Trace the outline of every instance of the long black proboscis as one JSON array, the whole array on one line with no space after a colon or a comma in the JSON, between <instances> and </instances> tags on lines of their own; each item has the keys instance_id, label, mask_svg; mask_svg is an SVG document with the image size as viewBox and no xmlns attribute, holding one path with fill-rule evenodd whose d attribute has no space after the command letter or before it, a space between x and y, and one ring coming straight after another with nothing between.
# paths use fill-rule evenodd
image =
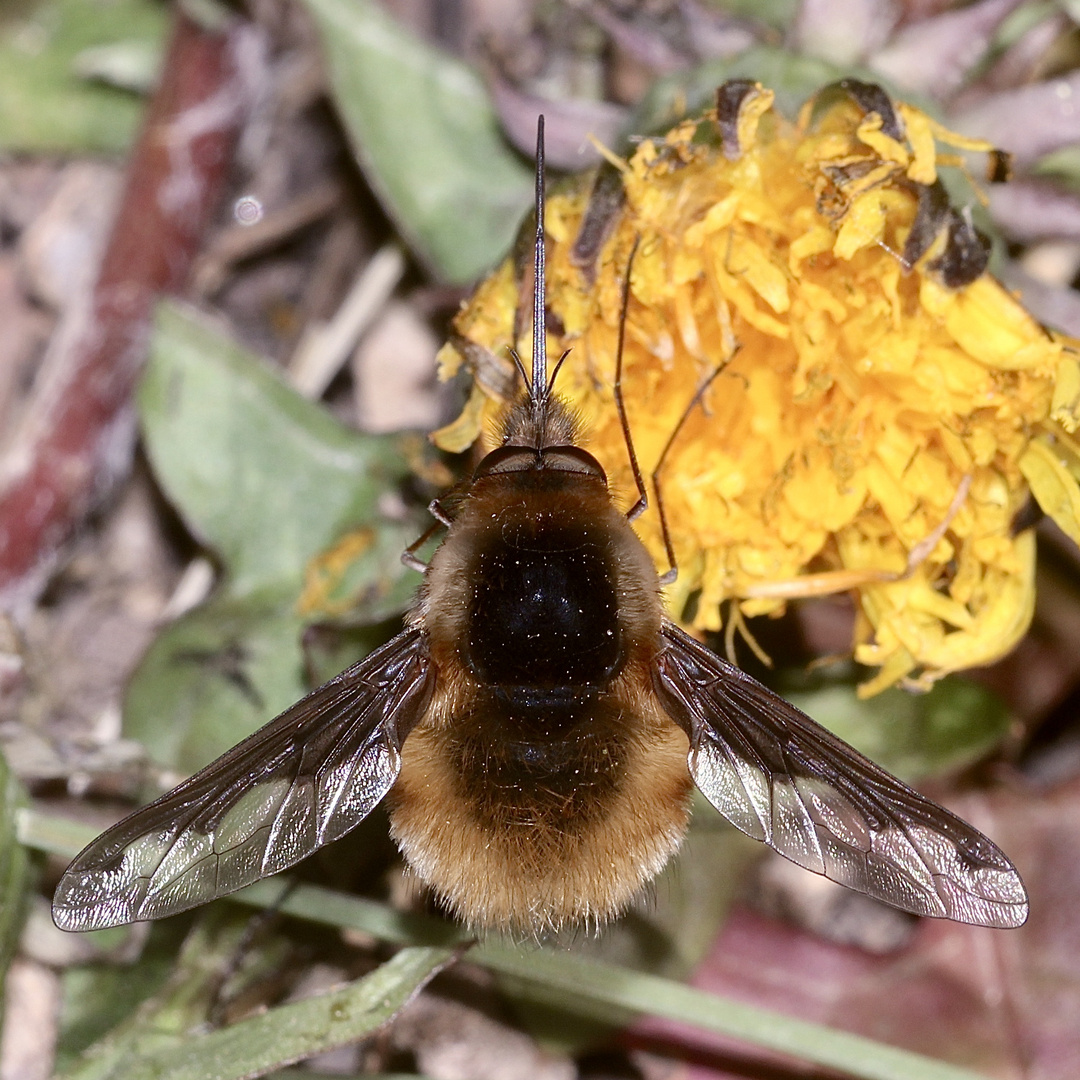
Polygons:
<instances>
[{"instance_id":1,"label":"long black proboscis","mask_svg":"<svg viewBox=\"0 0 1080 1080\"><path fill-rule=\"evenodd\" d=\"M544 186L544 115L539 115L537 128L535 213L536 217L536 232L534 258L533 345L532 375L530 395L534 402L541 402L546 397L546 372L547 366L545 320L545 303L546 283L545 279Z\"/></svg>"}]
</instances>

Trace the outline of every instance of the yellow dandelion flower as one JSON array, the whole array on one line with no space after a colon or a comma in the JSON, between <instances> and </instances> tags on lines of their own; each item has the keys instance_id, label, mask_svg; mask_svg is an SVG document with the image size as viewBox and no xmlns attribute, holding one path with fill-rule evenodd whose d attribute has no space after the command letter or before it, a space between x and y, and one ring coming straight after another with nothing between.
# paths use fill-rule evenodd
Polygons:
<instances>
[{"instance_id":1,"label":"yellow dandelion flower","mask_svg":"<svg viewBox=\"0 0 1080 1080\"><path fill-rule=\"evenodd\" d=\"M635 446L645 472L654 470L674 433L659 479L680 573L668 599L674 616L689 610L694 629L718 630L725 601L746 615L779 613L790 599L851 589L860 605L852 643L857 660L881 669L861 690L870 694L900 680L925 684L945 673L990 662L1011 649L1030 623L1034 596L1034 541L1030 531L1013 534L1013 522L1030 495L1075 539L1080 539L1080 370L1076 342L1045 331L985 270L987 246L964 214L950 208L937 174L952 158L938 148L992 150L988 145L954 136L908 105L894 105L878 87L849 81L822 93L791 124L772 111L772 93L743 80L720 88L717 108L640 145L629 161L613 157L591 187L583 182L549 196L549 350L574 350L559 376L559 392L580 411L594 452L629 505L633 484L612 393L622 288L633 249L623 379ZM461 449L483 432L490 444L497 416L515 385L508 350L529 340L515 319L523 283L512 261L483 283L455 321L455 337L440 356L445 375L468 362L477 378L463 417L436 438L446 448ZM666 558L657 514L647 514L634 524L662 569Z\"/></svg>"}]
</instances>

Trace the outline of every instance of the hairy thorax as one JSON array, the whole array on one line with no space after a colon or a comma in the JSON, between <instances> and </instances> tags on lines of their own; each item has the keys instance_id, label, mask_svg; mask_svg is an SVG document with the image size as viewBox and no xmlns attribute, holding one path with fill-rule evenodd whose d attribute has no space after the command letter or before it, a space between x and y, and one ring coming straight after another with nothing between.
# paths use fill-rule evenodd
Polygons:
<instances>
[{"instance_id":1,"label":"hairy thorax","mask_svg":"<svg viewBox=\"0 0 1080 1080\"><path fill-rule=\"evenodd\" d=\"M670 857L685 831L689 788L686 735L655 706L649 678L659 639L661 612L655 567L598 478L538 470L487 478L475 484L431 566L417 618L425 626L440 675L437 697L402 749L402 768L390 800L393 835L413 867L459 916L472 923L537 934L569 921L600 923L617 914Z\"/></svg>"}]
</instances>

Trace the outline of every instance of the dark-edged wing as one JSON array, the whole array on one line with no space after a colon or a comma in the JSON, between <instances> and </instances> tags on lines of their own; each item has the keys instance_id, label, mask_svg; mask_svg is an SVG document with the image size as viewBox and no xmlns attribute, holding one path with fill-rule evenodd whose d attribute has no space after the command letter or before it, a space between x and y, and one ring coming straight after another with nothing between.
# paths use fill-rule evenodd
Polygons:
<instances>
[{"instance_id":1,"label":"dark-edged wing","mask_svg":"<svg viewBox=\"0 0 1080 1080\"><path fill-rule=\"evenodd\" d=\"M289 867L353 828L380 802L398 775L400 743L427 706L434 677L423 631L411 628L316 690L182 784L108 830L75 858L58 884L53 903L53 921L65 930L88 930L166 916L208 901Z\"/></svg>"},{"instance_id":2,"label":"dark-edged wing","mask_svg":"<svg viewBox=\"0 0 1080 1080\"><path fill-rule=\"evenodd\" d=\"M671 624L665 624L654 684L664 706L690 737L689 767L695 783L712 804L735 826L803 867L908 912L992 927L1016 927L1028 917L1027 895L1016 869L994 843L958 817L915 792L739 669L727 663Z\"/></svg>"}]
</instances>

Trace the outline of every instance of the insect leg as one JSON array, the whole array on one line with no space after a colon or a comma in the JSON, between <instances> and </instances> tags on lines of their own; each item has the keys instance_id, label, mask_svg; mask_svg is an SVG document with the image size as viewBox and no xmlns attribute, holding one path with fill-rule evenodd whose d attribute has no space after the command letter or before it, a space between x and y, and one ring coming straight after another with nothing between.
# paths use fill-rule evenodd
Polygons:
<instances>
[{"instance_id":1,"label":"insect leg","mask_svg":"<svg viewBox=\"0 0 1080 1080\"><path fill-rule=\"evenodd\" d=\"M618 413L631 468L639 496L637 500L627 513L627 520L633 521L646 510L648 505L647 491L638 461L627 417L622 390L623 357L625 340L625 327L629 302L631 274L640 238L636 237L628 259L623 284L616 353L615 377L613 387L613 395Z\"/></svg>"},{"instance_id":2,"label":"insect leg","mask_svg":"<svg viewBox=\"0 0 1080 1080\"><path fill-rule=\"evenodd\" d=\"M443 512L437 499L429 504L428 510L436 520L420 537L407 547L401 556L401 560L404 565L421 573L425 572L428 565L415 554L440 528L449 526L451 519Z\"/></svg>"},{"instance_id":3,"label":"insect leg","mask_svg":"<svg viewBox=\"0 0 1080 1080\"><path fill-rule=\"evenodd\" d=\"M715 367L700 385L672 430L664 446L651 475L660 521L661 531L670 568L661 577L661 585L669 585L676 580L678 572L677 561L671 538L663 500L660 476L668 455L689 416L701 401L709 387L729 362L727 358Z\"/></svg>"}]
</instances>

